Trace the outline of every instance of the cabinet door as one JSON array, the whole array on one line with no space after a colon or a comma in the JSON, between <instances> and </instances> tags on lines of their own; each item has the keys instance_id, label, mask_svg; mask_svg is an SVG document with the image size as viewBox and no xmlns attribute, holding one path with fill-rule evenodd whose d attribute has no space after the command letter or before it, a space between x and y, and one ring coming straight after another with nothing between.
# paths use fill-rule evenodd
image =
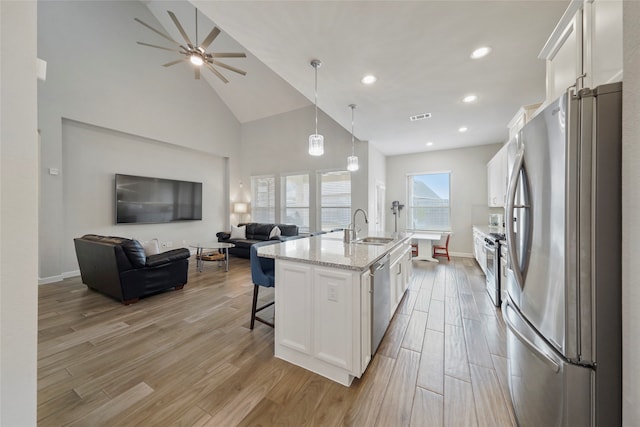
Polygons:
<instances>
[{"instance_id":1,"label":"cabinet door","mask_svg":"<svg viewBox=\"0 0 640 427\"><path fill-rule=\"evenodd\" d=\"M594 88L600 85L613 82L622 81L623 59L623 30L622 26L623 18L623 1L612 1L596 0L584 4L585 23L584 34L584 64L586 76L585 81L585 86Z\"/></svg>"},{"instance_id":2,"label":"cabinet door","mask_svg":"<svg viewBox=\"0 0 640 427\"><path fill-rule=\"evenodd\" d=\"M314 353L315 357L335 366L351 371L354 365L354 348L359 347L359 342L354 344L354 328L357 324L359 332L360 317L359 311L354 308L360 306L360 298L354 307L354 290L359 296L359 287L354 285L353 274L349 271L318 267L314 267L314 304L313 321Z\"/></svg>"},{"instance_id":3,"label":"cabinet door","mask_svg":"<svg viewBox=\"0 0 640 427\"><path fill-rule=\"evenodd\" d=\"M307 354L312 354L311 344L313 303L312 298L313 281L312 266L303 264L277 260L276 276L278 280L275 289L275 297L278 302L275 306L275 319L276 323L275 332L277 342L294 350Z\"/></svg>"},{"instance_id":4,"label":"cabinet door","mask_svg":"<svg viewBox=\"0 0 640 427\"><path fill-rule=\"evenodd\" d=\"M547 71L547 87L546 102L551 102L565 92L567 88L575 84L577 78L583 74L583 45L582 40L583 28L582 11L580 3L574 2L569 7L541 52L540 57L546 59Z\"/></svg>"}]
</instances>

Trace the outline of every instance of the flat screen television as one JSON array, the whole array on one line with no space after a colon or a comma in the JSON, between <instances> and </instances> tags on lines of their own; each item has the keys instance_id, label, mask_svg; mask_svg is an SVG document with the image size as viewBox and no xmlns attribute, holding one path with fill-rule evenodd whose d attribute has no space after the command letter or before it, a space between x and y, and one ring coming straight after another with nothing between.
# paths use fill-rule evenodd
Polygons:
<instances>
[{"instance_id":1,"label":"flat screen television","mask_svg":"<svg viewBox=\"0 0 640 427\"><path fill-rule=\"evenodd\" d=\"M202 220L202 183L159 178L145 177L120 174L115 174L116 224L135 223L164 223L180 221Z\"/></svg>"}]
</instances>

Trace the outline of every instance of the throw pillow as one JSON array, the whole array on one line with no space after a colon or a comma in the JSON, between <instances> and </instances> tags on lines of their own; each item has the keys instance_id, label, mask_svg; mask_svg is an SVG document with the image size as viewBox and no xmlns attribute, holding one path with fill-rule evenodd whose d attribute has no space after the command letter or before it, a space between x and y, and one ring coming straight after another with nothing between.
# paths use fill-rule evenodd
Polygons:
<instances>
[{"instance_id":1,"label":"throw pillow","mask_svg":"<svg viewBox=\"0 0 640 427\"><path fill-rule=\"evenodd\" d=\"M281 231L279 227L277 226L275 226L271 231L269 237L269 239L273 239L272 238L281 236Z\"/></svg>"},{"instance_id":2,"label":"throw pillow","mask_svg":"<svg viewBox=\"0 0 640 427\"><path fill-rule=\"evenodd\" d=\"M160 253L160 247L159 242L157 238L156 238L149 240L140 242L144 250L146 256L154 255Z\"/></svg>"},{"instance_id":3,"label":"throw pillow","mask_svg":"<svg viewBox=\"0 0 640 427\"><path fill-rule=\"evenodd\" d=\"M230 239L246 239L246 226L237 227L232 225L231 228L231 234Z\"/></svg>"}]
</instances>

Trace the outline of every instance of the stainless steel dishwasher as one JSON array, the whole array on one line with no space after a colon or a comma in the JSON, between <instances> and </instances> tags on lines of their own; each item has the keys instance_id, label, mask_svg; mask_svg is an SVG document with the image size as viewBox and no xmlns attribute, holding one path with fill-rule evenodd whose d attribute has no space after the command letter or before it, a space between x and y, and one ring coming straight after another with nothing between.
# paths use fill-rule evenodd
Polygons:
<instances>
[{"instance_id":1,"label":"stainless steel dishwasher","mask_svg":"<svg viewBox=\"0 0 640 427\"><path fill-rule=\"evenodd\" d=\"M371 347L371 355L374 355L385 333L390 321L389 315L390 311L390 268L389 270L390 259L388 253L370 267L371 281Z\"/></svg>"}]
</instances>

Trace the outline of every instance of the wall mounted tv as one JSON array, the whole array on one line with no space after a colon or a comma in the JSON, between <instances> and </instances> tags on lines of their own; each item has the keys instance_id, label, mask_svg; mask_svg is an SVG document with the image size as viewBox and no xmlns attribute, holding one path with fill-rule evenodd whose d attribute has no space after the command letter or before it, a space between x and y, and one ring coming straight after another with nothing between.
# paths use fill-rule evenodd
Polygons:
<instances>
[{"instance_id":1,"label":"wall mounted tv","mask_svg":"<svg viewBox=\"0 0 640 427\"><path fill-rule=\"evenodd\" d=\"M194 220L202 220L202 183L158 178L145 177L120 174L115 174L116 224L133 223L163 223Z\"/></svg>"}]
</instances>

